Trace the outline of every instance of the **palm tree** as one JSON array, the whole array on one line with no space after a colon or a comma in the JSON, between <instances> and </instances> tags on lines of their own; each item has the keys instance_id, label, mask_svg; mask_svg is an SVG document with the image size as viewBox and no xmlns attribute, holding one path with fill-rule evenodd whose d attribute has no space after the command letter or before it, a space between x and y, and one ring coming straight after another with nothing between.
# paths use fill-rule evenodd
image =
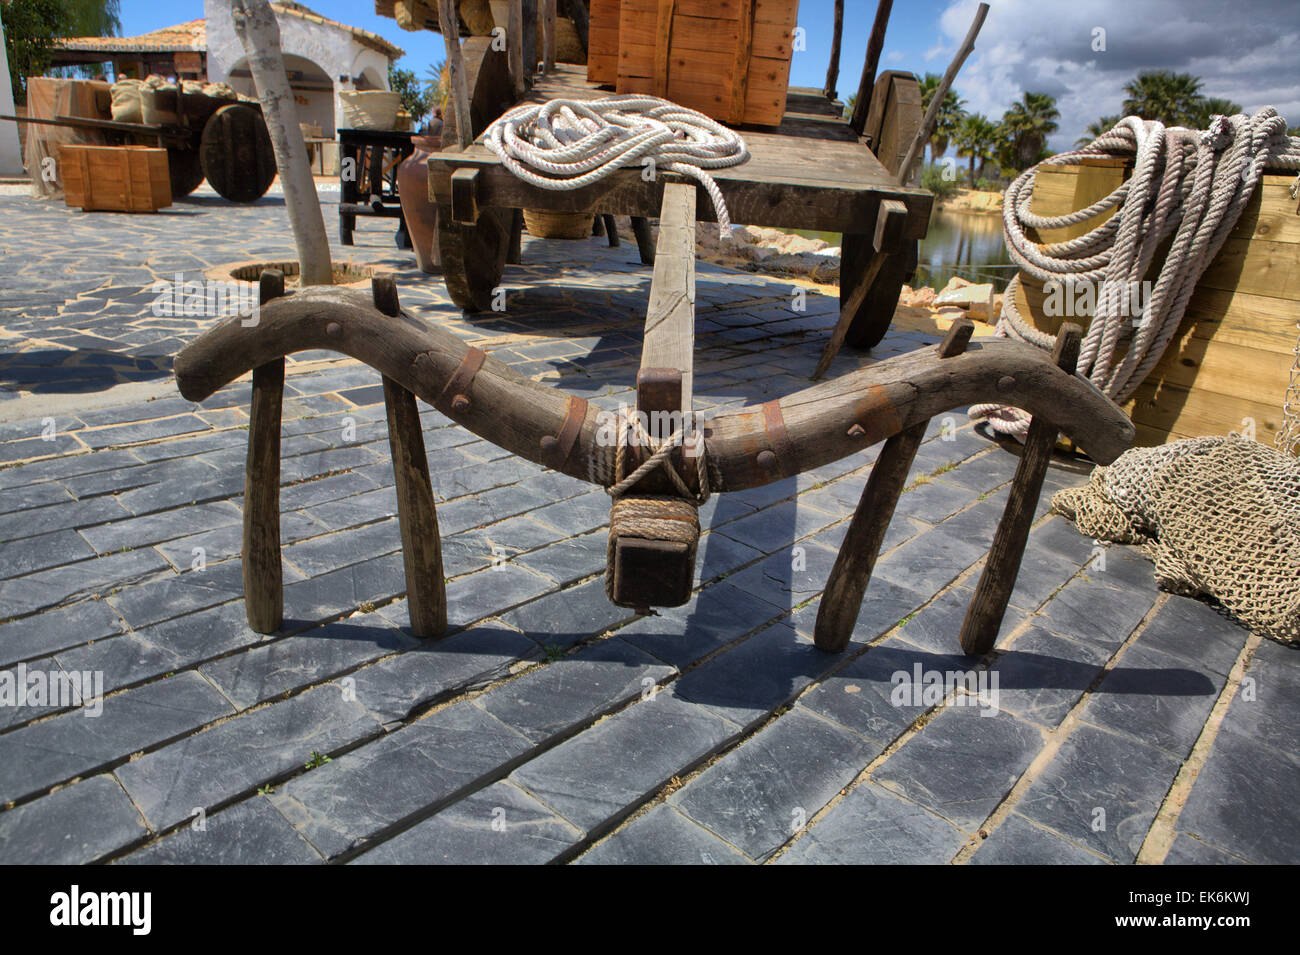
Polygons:
<instances>
[{"instance_id":1,"label":"palm tree","mask_svg":"<svg viewBox=\"0 0 1300 955\"><path fill-rule=\"evenodd\" d=\"M1075 141L1076 148L1086 146L1094 140L1110 130L1118 123L1121 117L1117 116L1104 116L1085 127L1085 135Z\"/></svg>"},{"instance_id":2,"label":"palm tree","mask_svg":"<svg viewBox=\"0 0 1300 955\"><path fill-rule=\"evenodd\" d=\"M1181 125L1193 122L1199 103L1204 99L1200 93L1201 80L1188 73L1179 74L1164 70L1141 72L1123 88L1128 95L1121 108L1125 115L1136 115L1148 120L1157 120L1167 125Z\"/></svg>"},{"instance_id":3,"label":"palm tree","mask_svg":"<svg viewBox=\"0 0 1300 955\"><path fill-rule=\"evenodd\" d=\"M1054 98L1048 94L1025 92L1020 101L1013 104L1003 117L1003 125L1013 138L1012 158L1017 169L1023 170L1037 162L1045 146L1047 137L1057 131L1059 114Z\"/></svg>"},{"instance_id":4,"label":"palm tree","mask_svg":"<svg viewBox=\"0 0 1300 955\"><path fill-rule=\"evenodd\" d=\"M946 94L937 114L934 134L928 143L931 163L936 162L939 156L945 153L950 139L955 133L966 114L963 101L951 88ZM923 78L918 78L922 99L922 114L927 111L941 81L941 76L927 72Z\"/></svg>"},{"instance_id":5,"label":"palm tree","mask_svg":"<svg viewBox=\"0 0 1300 955\"><path fill-rule=\"evenodd\" d=\"M982 114L967 114L954 134L953 139L958 149L958 155L970 156L970 188L974 189L977 165L982 163L986 160L996 158L998 145L1002 142L1005 134L1000 124L993 122Z\"/></svg>"},{"instance_id":6,"label":"palm tree","mask_svg":"<svg viewBox=\"0 0 1300 955\"><path fill-rule=\"evenodd\" d=\"M1243 112L1243 108L1239 104L1223 98L1202 98L1198 102L1192 114L1186 118L1186 124L1192 128L1203 130L1208 128L1214 117L1218 115L1231 116Z\"/></svg>"}]
</instances>

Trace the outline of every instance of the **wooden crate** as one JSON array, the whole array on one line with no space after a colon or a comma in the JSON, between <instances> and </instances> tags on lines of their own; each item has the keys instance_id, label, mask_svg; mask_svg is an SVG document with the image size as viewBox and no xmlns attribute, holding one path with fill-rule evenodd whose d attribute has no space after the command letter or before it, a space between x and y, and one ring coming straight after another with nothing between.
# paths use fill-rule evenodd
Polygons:
<instances>
[{"instance_id":1,"label":"wooden crate","mask_svg":"<svg viewBox=\"0 0 1300 955\"><path fill-rule=\"evenodd\" d=\"M1282 406L1294 357L1300 319L1300 215L1290 194L1293 174L1266 174L1219 253L1198 282L1177 332L1157 365L1125 406L1137 429L1135 445L1153 446L1184 438L1247 430L1253 422L1256 439L1268 445L1283 423ZM1125 161L1097 159L1082 167L1045 167L1038 172L1031 208L1037 214L1056 215L1087 206L1119 186L1127 172ZM1022 292L1016 305L1039 328L1053 334L1063 320L1044 315L1045 294L1042 287L1021 272ZM1087 232L1114 213L1108 212L1091 221L1029 237L1039 241L1062 241ZM1154 281L1165 252L1159 249L1148 278Z\"/></svg>"},{"instance_id":2,"label":"wooden crate","mask_svg":"<svg viewBox=\"0 0 1300 955\"><path fill-rule=\"evenodd\" d=\"M587 73L591 82L614 83L619 93L644 93L663 97L727 123L778 126L784 116L798 0L593 0ZM616 74L611 78L610 46L617 44ZM617 28L612 18L617 10Z\"/></svg>"},{"instance_id":3,"label":"wooden crate","mask_svg":"<svg viewBox=\"0 0 1300 955\"><path fill-rule=\"evenodd\" d=\"M95 146L61 145L59 149L59 167L67 205L89 211L153 212L172 203L167 154L166 149L141 146Z\"/></svg>"}]
</instances>

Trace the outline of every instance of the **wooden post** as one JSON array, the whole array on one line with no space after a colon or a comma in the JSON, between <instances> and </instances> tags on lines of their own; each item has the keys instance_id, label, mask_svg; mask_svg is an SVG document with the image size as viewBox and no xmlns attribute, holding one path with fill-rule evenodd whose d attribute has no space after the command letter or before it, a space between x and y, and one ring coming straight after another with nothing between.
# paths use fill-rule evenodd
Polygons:
<instances>
[{"instance_id":1,"label":"wooden post","mask_svg":"<svg viewBox=\"0 0 1300 955\"><path fill-rule=\"evenodd\" d=\"M692 404L695 303L695 228L696 186L670 182L664 189L658 246L645 327L641 365L637 381L637 410L648 415L651 436L660 440L672 432L660 429L674 427L673 415L680 415L681 427L688 427ZM627 495L617 498L611 512L607 591L615 604L643 609L652 606L678 606L690 600L698 535L695 501L682 499L662 471L647 474ZM663 514L663 523L682 531L694 520L692 539L655 539L643 533L632 535L615 514L628 504L641 506L648 515ZM665 503L664 496L678 498Z\"/></svg>"},{"instance_id":2,"label":"wooden post","mask_svg":"<svg viewBox=\"0 0 1300 955\"><path fill-rule=\"evenodd\" d=\"M522 98L527 88L526 76L524 66L524 44L523 5L522 0L509 0L507 35L507 55L512 89L517 99Z\"/></svg>"},{"instance_id":3,"label":"wooden post","mask_svg":"<svg viewBox=\"0 0 1300 955\"><path fill-rule=\"evenodd\" d=\"M608 247L619 247L620 243L620 239L615 218L612 214L601 214L604 225L604 231L608 239Z\"/></svg>"},{"instance_id":4,"label":"wooden post","mask_svg":"<svg viewBox=\"0 0 1300 955\"><path fill-rule=\"evenodd\" d=\"M474 137L472 129L469 88L458 33L458 18L454 0L438 0L438 12L440 28L443 34L450 74L452 100L455 113L458 144L463 149L472 144Z\"/></svg>"},{"instance_id":5,"label":"wooden post","mask_svg":"<svg viewBox=\"0 0 1300 955\"><path fill-rule=\"evenodd\" d=\"M655 254L654 243L650 231L648 218L639 216L631 216L631 225L637 244L642 264L653 265L655 260Z\"/></svg>"},{"instance_id":6,"label":"wooden post","mask_svg":"<svg viewBox=\"0 0 1300 955\"><path fill-rule=\"evenodd\" d=\"M447 625L446 600L437 517L419 414L414 395L385 375L383 382L390 448L394 471L399 523L407 588L408 611L412 633L424 639L444 634ZM396 286L390 277L377 277L371 280L374 305L384 314L396 318L401 315Z\"/></svg>"},{"instance_id":7,"label":"wooden post","mask_svg":"<svg viewBox=\"0 0 1300 955\"><path fill-rule=\"evenodd\" d=\"M585 53L589 47L589 24L590 20L586 0L569 0L568 7L570 17L572 21L581 46Z\"/></svg>"},{"instance_id":8,"label":"wooden post","mask_svg":"<svg viewBox=\"0 0 1300 955\"><path fill-rule=\"evenodd\" d=\"M828 100L834 101L837 96L837 89L842 33L842 27L844 8L844 0L835 0L833 20L833 31L831 51L824 92Z\"/></svg>"},{"instance_id":9,"label":"wooden post","mask_svg":"<svg viewBox=\"0 0 1300 955\"><path fill-rule=\"evenodd\" d=\"M538 39L538 0L522 0L523 50L523 68L525 84L528 89L532 87L540 58Z\"/></svg>"},{"instance_id":10,"label":"wooden post","mask_svg":"<svg viewBox=\"0 0 1300 955\"><path fill-rule=\"evenodd\" d=\"M506 260L507 264L521 264L521 253L523 224L523 213L521 209L513 209L512 216L510 242Z\"/></svg>"},{"instance_id":11,"label":"wooden post","mask_svg":"<svg viewBox=\"0 0 1300 955\"><path fill-rule=\"evenodd\" d=\"M849 126L859 135L862 134L866 119L888 22L892 8L892 0L878 0L877 10L866 52L864 65Z\"/></svg>"},{"instance_id":12,"label":"wooden post","mask_svg":"<svg viewBox=\"0 0 1300 955\"><path fill-rule=\"evenodd\" d=\"M960 635L961 650L970 655L983 656L994 646L1019 569L1044 479L1057 439L1057 429L1036 416L1031 422L1005 508L975 593L966 613ZM1056 339L1052 360L1064 371L1074 374L1079 354L1082 331L1079 325L1067 323L1061 327Z\"/></svg>"},{"instance_id":13,"label":"wooden post","mask_svg":"<svg viewBox=\"0 0 1300 955\"><path fill-rule=\"evenodd\" d=\"M819 607L814 632L814 642L820 650L840 653L849 642L883 541L915 456L928 425L927 419L888 439L873 467L828 579Z\"/></svg>"},{"instance_id":14,"label":"wooden post","mask_svg":"<svg viewBox=\"0 0 1300 955\"><path fill-rule=\"evenodd\" d=\"M830 340L827 344L812 377L821 378L838 353L851 324L867 295L887 256L901 249L903 232L907 222L907 210L904 204L896 200L883 200L877 213L873 239L874 253L869 264L860 276L849 276L841 272L840 315Z\"/></svg>"},{"instance_id":15,"label":"wooden post","mask_svg":"<svg viewBox=\"0 0 1300 955\"><path fill-rule=\"evenodd\" d=\"M542 8L543 43L543 73L549 73L554 70L557 45L557 38L556 34L557 26L557 0L541 0Z\"/></svg>"},{"instance_id":16,"label":"wooden post","mask_svg":"<svg viewBox=\"0 0 1300 955\"><path fill-rule=\"evenodd\" d=\"M272 633L278 630L283 620L283 600L279 500L280 478L280 442L285 361L282 357L254 367L250 410L249 436L245 480L242 568L247 620L253 630L260 633ZM262 306L284 294L284 274L277 270L264 270L259 277L259 302Z\"/></svg>"}]
</instances>

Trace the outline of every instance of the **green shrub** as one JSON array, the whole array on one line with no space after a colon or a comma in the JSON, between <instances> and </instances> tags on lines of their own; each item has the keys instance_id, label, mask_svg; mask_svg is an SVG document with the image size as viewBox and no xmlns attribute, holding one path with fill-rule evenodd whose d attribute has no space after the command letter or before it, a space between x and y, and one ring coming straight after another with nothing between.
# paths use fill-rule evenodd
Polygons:
<instances>
[{"instance_id":1,"label":"green shrub","mask_svg":"<svg viewBox=\"0 0 1300 955\"><path fill-rule=\"evenodd\" d=\"M946 166L931 164L922 169L921 184L923 188L931 192L938 198L946 198L955 194L958 188L958 183L954 180L945 177Z\"/></svg>"}]
</instances>

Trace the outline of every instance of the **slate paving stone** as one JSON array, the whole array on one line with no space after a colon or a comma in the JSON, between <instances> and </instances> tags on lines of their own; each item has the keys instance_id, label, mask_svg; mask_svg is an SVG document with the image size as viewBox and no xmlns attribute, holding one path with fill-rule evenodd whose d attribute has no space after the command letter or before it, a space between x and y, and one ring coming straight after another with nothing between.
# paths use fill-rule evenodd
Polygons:
<instances>
[{"instance_id":1,"label":"slate paving stone","mask_svg":"<svg viewBox=\"0 0 1300 955\"><path fill-rule=\"evenodd\" d=\"M401 533L395 518L347 531L320 536L282 548L282 557L296 567L307 577L328 573L342 567L396 552L401 550Z\"/></svg>"},{"instance_id":2,"label":"slate paving stone","mask_svg":"<svg viewBox=\"0 0 1300 955\"><path fill-rule=\"evenodd\" d=\"M776 608L731 585L724 580L705 587L682 607L664 609L654 615L643 616L618 630L616 637L643 649L664 662L683 668L772 620L780 613Z\"/></svg>"},{"instance_id":3,"label":"slate paving stone","mask_svg":"<svg viewBox=\"0 0 1300 955\"><path fill-rule=\"evenodd\" d=\"M996 672L999 682L999 706L1024 719L1048 728L1057 727L1095 680L1110 656L1109 650L1065 639L1035 626L1015 638L989 667L990 675ZM1110 690L1106 689L1109 676L1096 694L1132 692L1118 679ZM1101 697L1093 695L1088 707L1097 703Z\"/></svg>"},{"instance_id":4,"label":"slate paving stone","mask_svg":"<svg viewBox=\"0 0 1300 955\"><path fill-rule=\"evenodd\" d=\"M825 513L805 504L791 501L774 505L749 516L726 524L715 532L769 554L782 549L787 549L802 539L816 533L836 520L834 515Z\"/></svg>"},{"instance_id":5,"label":"slate paving stone","mask_svg":"<svg viewBox=\"0 0 1300 955\"><path fill-rule=\"evenodd\" d=\"M684 774L717 751L739 731L734 724L676 697L672 690L659 691L653 698L639 702L522 765L509 776L512 781L588 833L621 817L677 775Z\"/></svg>"},{"instance_id":6,"label":"slate paving stone","mask_svg":"<svg viewBox=\"0 0 1300 955\"><path fill-rule=\"evenodd\" d=\"M647 698L659 692L658 684L675 674L675 668L662 664L642 651L618 640L603 640L574 654L549 663L487 692L476 700L478 705L533 742L540 744L577 724L590 720L636 698Z\"/></svg>"},{"instance_id":7,"label":"slate paving stone","mask_svg":"<svg viewBox=\"0 0 1300 955\"><path fill-rule=\"evenodd\" d=\"M907 864L939 864L949 862L966 840L967 835L940 817L870 782L864 782L856 787L776 860L777 864L827 864L850 865Z\"/></svg>"},{"instance_id":8,"label":"slate paving stone","mask_svg":"<svg viewBox=\"0 0 1300 955\"><path fill-rule=\"evenodd\" d=\"M986 454L970 457L962 461L957 467L943 475L945 482L965 486L979 493L987 492L1009 481L1014 477L1017 461L1015 457L995 448Z\"/></svg>"},{"instance_id":9,"label":"slate paving stone","mask_svg":"<svg viewBox=\"0 0 1300 955\"><path fill-rule=\"evenodd\" d=\"M197 820L119 860L119 864L132 865L302 865L320 863L322 858L271 805L265 796L255 795L220 812L205 816L202 821L203 829L199 829Z\"/></svg>"},{"instance_id":10,"label":"slate paving stone","mask_svg":"<svg viewBox=\"0 0 1300 955\"><path fill-rule=\"evenodd\" d=\"M859 656L840 669L821 680L799 699L795 709L806 708L839 725L845 727L874 744L873 759L925 712L926 706L915 706L910 696L895 692L904 677L913 675L915 665L920 662L923 670L947 671L961 669L969 664L960 655L941 655L922 651L896 640L891 639Z\"/></svg>"},{"instance_id":11,"label":"slate paving stone","mask_svg":"<svg viewBox=\"0 0 1300 955\"><path fill-rule=\"evenodd\" d=\"M1180 831L1176 836L1170 851L1166 854L1163 865L1243 865L1249 862L1224 850Z\"/></svg>"},{"instance_id":12,"label":"slate paving stone","mask_svg":"<svg viewBox=\"0 0 1300 955\"><path fill-rule=\"evenodd\" d=\"M0 606L4 606L7 612L16 616L29 614L89 597L99 596L101 590L108 590L117 585L150 578L167 569L167 563L160 555L149 549L139 549L50 568L27 575L0 581Z\"/></svg>"},{"instance_id":13,"label":"slate paving stone","mask_svg":"<svg viewBox=\"0 0 1300 955\"><path fill-rule=\"evenodd\" d=\"M100 428L89 428L80 433L80 439L93 449L116 447L139 442L155 440L172 436L208 430L209 425L195 414L182 414L172 417L155 419L141 422ZM155 354L167 354L167 352L155 352Z\"/></svg>"},{"instance_id":14,"label":"slate paving stone","mask_svg":"<svg viewBox=\"0 0 1300 955\"><path fill-rule=\"evenodd\" d=\"M45 569L95 556L95 551L74 530L67 529L9 542L0 542L0 578L17 577Z\"/></svg>"},{"instance_id":15,"label":"slate paving stone","mask_svg":"<svg viewBox=\"0 0 1300 955\"><path fill-rule=\"evenodd\" d=\"M168 512L114 521L81 530L80 534L100 554L112 553L127 548L135 548L221 527L242 523L242 515L239 509L228 501L215 501L188 507L179 512Z\"/></svg>"},{"instance_id":16,"label":"slate paving stone","mask_svg":"<svg viewBox=\"0 0 1300 955\"><path fill-rule=\"evenodd\" d=\"M0 540L11 542L22 538L36 536L63 529L83 527L131 516L129 511L112 498L94 498L89 500L44 506L0 516Z\"/></svg>"},{"instance_id":17,"label":"slate paving stone","mask_svg":"<svg viewBox=\"0 0 1300 955\"><path fill-rule=\"evenodd\" d=\"M1234 732L1220 732L1176 823L1177 828L1258 864L1293 865L1300 861L1300 808L1293 797L1300 785L1300 764L1290 756Z\"/></svg>"},{"instance_id":18,"label":"slate paving stone","mask_svg":"<svg viewBox=\"0 0 1300 955\"><path fill-rule=\"evenodd\" d=\"M733 540L723 535L704 534L701 538L698 546L694 580L695 586L729 575L741 567L754 561L763 556L761 551Z\"/></svg>"},{"instance_id":19,"label":"slate paving stone","mask_svg":"<svg viewBox=\"0 0 1300 955\"><path fill-rule=\"evenodd\" d=\"M0 492L0 514L12 514L22 510L69 502L74 498L62 485L52 483L38 484L24 485Z\"/></svg>"},{"instance_id":20,"label":"slate paving stone","mask_svg":"<svg viewBox=\"0 0 1300 955\"><path fill-rule=\"evenodd\" d=\"M156 544L155 549L164 556L175 569L182 573L197 569L200 556L204 565L241 558L243 529L241 521L223 527ZM306 515L295 512L287 512L280 515L281 542L287 553L288 545L303 539L322 535L326 529ZM196 548L201 548L201 554L196 552Z\"/></svg>"},{"instance_id":21,"label":"slate paving stone","mask_svg":"<svg viewBox=\"0 0 1300 955\"><path fill-rule=\"evenodd\" d=\"M504 675L520 660L538 653L534 641L493 621L488 621L438 640L421 642L417 648L380 662L363 667L353 674L356 699L385 724L406 720L417 708L456 692L479 688Z\"/></svg>"},{"instance_id":22,"label":"slate paving stone","mask_svg":"<svg viewBox=\"0 0 1300 955\"><path fill-rule=\"evenodd\" d=\"M216 606L243 596L242 569L234 561L207 566L204 570L162 576L134 586L129 586L108 597L109 603L135 629ZM286 573L286 583L293 578ZM134 551L128 554L143 553Z\"/></svg>"},{"instance_id":23,"label":"slate paving stone","mask_svg":"<svg viewBox=\"0 0 1300 955\"><path fill-rule=\"evenodd\" d=\"M974 489L939 478L935 479L901 495L895 510L895 517L907 515L935 525L977 500L978 492Z\"/></svg>"},{"instance_id":24,"label":"slate paving stone","mask_svg":"<svg viewBox=\"0 0 1300 955\"><path fill-rule=\"evenodd\" d=\"M987 545L952 536L943 529L937 528L920 534L881 558L872 573L916 592L934 594L948 584L974 562L986 554Z\"/></svg>"},{"instance_id":25,"label":"slate paving stone","mask_svg":"<svg viewBox=\"0 0 1300 955\"><path fill-rule=\"evenodd\" d=\"M104 692L110 692L127 685L144 682L183 668L186 661L178 654L150 642L135 632L100 640L58 653L55 659L65 670L84 672L89 671L102 674Z\"/></svg>"},{"instance_id":26,"label":"slate paving stone","mask_svg":"<svg viewBox=\"0 0 1300 955\"><path fill-rule=\"evenodd\" d=\"M612 604L605 593L605 582L603 576L583 584L543 596L501 616L502 622L521 631L544 647L562 648L601 633L634 616L634 611Z\"/></svg>"},{"instance_id":27,"label":"slate paving stone","mask_svg":"<svg viewBox=\"0 0 1300 955\"><path fill-rule=\"evenodd\" d=\"M419 642L374 612L337 621L203 665L199 671L241 710L288 692L328 680L369 661L417 646Z\"/></svg>"},{"instance_id":28,"label":"slate paving stone","mask_svg":"<svg viewBox=\"0 0 1300 955\"><path fill-rule=\"evenodd\" d=\"M33 659L56 651L122 632L122 622L109 606L98 600L85 600L47 612L37 617L28 617L0 625L0 665Z\"/></svg>"},{"instance_id":29,"label":"slate paving stone","mask_svg":"<svg viewBox=\"0 0 1300 955\"><path fill-rule=\"evenodd\" d=\"M41 481L66 479L73 476L124 467L137 466L142 462L133 451L121 450L103 450L94 452L62 456L0 470L0 487L9 488L31 485Z\"/></svg>"},{"instance_id":30,"label":"slate paving stone","mask_svg":"<svg viewBox=\"0 0 1300 955\"><path fill-rule=\"evenodd\" d=\"M974 590L961 585L940 595L901 626L899 634L902 639L918 647L937 653L960 653L960 634L967 610L975 595ZM1024 621L1024 614L1009 605L1004 615L997 637L999 645Z\"/></svg>"},{"instance_id":31,"label":"slate paving stone","mask_svg":"<svg viewBox=\"0 0 1300 955\"><path fill-rule=\"evenodd\" d=\"M677 680L673 691L676 698L699 705L741 726L748 726L789 701L812 682L835 665L837 656L816 649L810 641L785 625L779 624L760 631Z\"/></svg>"},{"instance_id":32,"label":"slate paving stone","mask_svg":"<svg viewBox=\"0 0 1300 955\"><path fill-rule=\"evenodd\" d=\"M1017 813L1012 813L980 845L969 861L973 865L1106 865L1105 860L1057 835L1031 823Z\"/></svg>"},{"instance_id":33,"label":"slate paving stone","mask_svg":"<svg viewBox=\"0 0 1300 955\"><path fill-rule=\"evenodd\" d=\"M890 787L908 799L935 812L966 830L975 830L999 804L1042 747L1041 731L1003 712L976 705L948 706L872 773L876 783Z\"/></svg>"},{"instance_id":34,"label":"slate paving stone","mask_svg":"<svg viewBox=\"0 0 1300 955\"><path fill-rule=\"evenodd\" d=\"M352 864L369 865L412 864L439 865L544 864L578 842L580 834L577 829L511 784L501 781L458 802L360 856Z\"/></svg>"},{"instance_id":35,"label":"slate paving stone","mask_svg":"<svg viewBox=\"0 0 1300 955\"><path fill-rule=\"evenodd\" d=\"M1300 718L1300 652L1265 639L1257 648L1221 725L1223 730L1236 733L1284 752L1296 755L1294 728Z\"/></svg>"},{"instance_id":36,"label":"slate paving stone","mask_svg":"<svg viewBox=\"0 0 1300 955\"><path fill-rule=\"evenodd\" d=\"M1051 600L1034 621L1041 627L1082 642L1115 649L1128 638L1154 603L1157 595L1154 591L1145 592L1115 589L1097 577L1079 576L1070 580Z\"/></svg>"},{"instance_id":37,"label":"slate paving stone","mask_svg":"<svg viewBox=\"0 0 1300 955\"><path fill-rule=\"evenodd\" d=\"M39 799L0 814L0 863L7 865L74 865L88 863L147 834L144 823L117 781L109 775L100 775L82 781Z\"/></svg>"},{"instance_id":38,"label":"slate paving stone","mask_svg":"<svg viewBox=\"0 0 1300 955\"><path fill-rule=\"evenodd\" d=\"M447 585L447 610L449 626L465 626L476 621L503 613L513 607L531 600L553 589L555 585L548 579L512 563L485 569L453 581Z\"/></svg>"},{"instance_id":39,"label":"slate paving stone","mask_svg":"<svg viewBox=\"0 0 1300 955\"><path fill-rule=\"evenodd\" d=\"M19 799L127 757L141 749L181 735L234 711L228 702L197 674L185 673L119 695L88 702L86 706L0 736L0 802Z\"/></svg>"},{"instance_id":40,"label":"slate paving stone","mask_svg":"<svg viewBox=\"0 0 1300 955\"><path fill-rule=\"evenodd\" d=\"M558 585L565 586L595 574L604 572L607 558L608 536L604 531L574 537L551 544L535 552L516 558L515 562L555 581Z\"/></svg>"},{"instance_id":41,"label":"slate paving stone","mask_svg":"<svg viewBox=\"0 0 1300 955\"><path fill-rule=\"evenodd\" d=\"M1224 676L1229 673L1248 637L1247 631L1207 604L1191 598L1171 596L1150 621L1137 640L1141 646L1182 657L1199 668Z\"/></svg>"},{"instance_id":42,"label":"slate paving stone","mask_svg":"<svg viewBox=\"0 0 1300 955\"><path fill-rule=\"evenodd\" d=\"M669 805L661 804L610 835L576 860L579 865L746 865L753 864L745 856L684 816Z\"/></svg>"},{"instance_id":43,"label":"slate paving stone","mask_svg":"<svg viewBox=\"0 0 1300 955\"><path fill-rule=\"evenodd\" d=\"M467 703L448 707L295 778L277 789L271 798L274 805L323 854L331 858L363 844L384 830L432 807L500 772L531 749L526 740L480 709Z\"/></svg>"},{"instance_id":44,"label":"slate paving stone","mask_svg":"<svg viewBox=\"0 0 1300 955\"><path fill-rule=\"evenodd\" d=\"M1179 768L1179 760L1162 751L1121 736L1083 725L1068 736L1055 758L1022 795L1016 810L1032 821L1052 829L1116 862L1132 863Z\"/></svg>"},{"instance_id":45,"label":"slate paving stone","mask_svg":"<svg viewBox=\"0 0 1300 955\"><path fill-rule=\"evenodd\" d=\"M593 491L575 498L539 507L529 512L529 517L563 532L569 536L578 536L608 525L610 503L607 495L601 491Z\"/></svg>"},{"instance_id":46,"label":"slate paving stone","mask_svg":"<svg viewBox=\"0 0 1300 955\"><path fill-rule=\"evenodd\" d=\"M120 766L115 774L154 830L168 827L189 817L196 807L206 809L304 765L314 750L325 754L378 732L380 726L358 703L345 700L339 686L324 685L204 730Z\"/></svg>"},{"instance_id":47,"label":"slate paving stone","mask_svg":"<svg viewBox=\"0 0 1300 955\"><path fill-rule=\"evenodd\" d=\"M333 499L312 506L300 507L303 512L331 530L341 530L391 518L397 515L397 502L394 487L387 486L372 490ZM439 508L440 530L448 534L457 532L444 526L442 520L444 508Z\"/></svg>"},{"instance_id":48,"label":"slate paving stone","mask_svg":"<svg viewBox=\"0 0 1300 955\"><path fill-rule=\"evenodd\" d=\"M1129 647L1119 662L1092 694L1082 714L1082 719L1097 726L1126 734L1137 740L1162 749L1181 760L1188 758L1223 687L1224 678L1201 668L1191 666L1182 658L1143 646L1140 641Z\"/></svg>"},{"instance_id":49,"label":"slate paving stone","mask_svg":"<svg viewBox=\"0 0 1300 955\"><path fill-rule=\"evenodd\" d=\"M669 798L669 803L753 859L764 859L791 838L803 824L855 778L878 752L870 743L803 710L796 708L742 743Z\"/></svg>"}]
</instances>

